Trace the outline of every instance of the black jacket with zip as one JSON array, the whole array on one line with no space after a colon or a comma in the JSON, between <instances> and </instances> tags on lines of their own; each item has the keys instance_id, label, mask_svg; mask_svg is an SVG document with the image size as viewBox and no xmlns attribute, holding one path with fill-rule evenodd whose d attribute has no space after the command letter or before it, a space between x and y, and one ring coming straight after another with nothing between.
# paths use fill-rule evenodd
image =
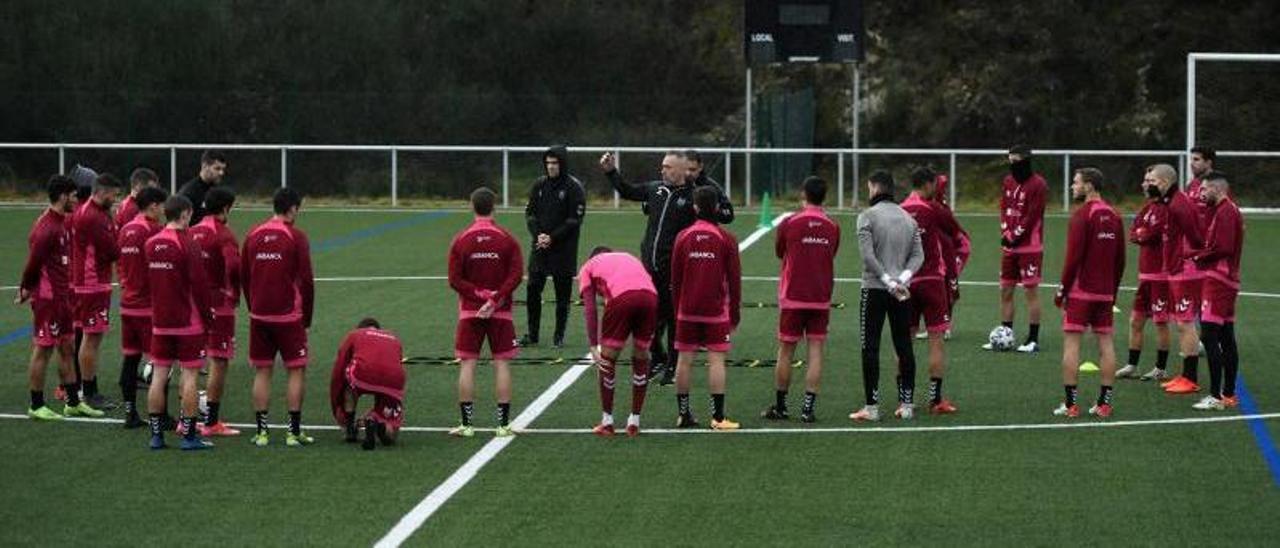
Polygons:
<instances>
[{"instance_id":1,"label":"black jacket with zip","mask_svg":"<svg viewBox=\"0 0 1280 548\"><path fill-rule=\"evenodd\" d=\"M577 255L580 229L585 213L585 192L582 182L568 173L567 154L565 147L557 146L547 150L543 157L555 157L560 162L560 172L557 178L541 177L533 184L526 210L526 222L532 241L528 267L530 272L543 272L555 276L574 276L577 270ZM539 233L549 234L553 244L547 249L538 249L535 244Z\"/></svg>"},{"instance_id":2,"label":"black jacket with zip","mask_svg":"<svg viewBox=\"0 0 1280 548\"><path fill-rule=\"evenodd\" d=\"M693 191L698 186L713 185L720 193L719 223L726 224L732 222L734 215L732 207L722 190L713 182L672 185L660 180L634 184L624 181L619 170L615 169L605 174L621 198L632 201L644 202L644 210L648 216L648 224L641 245L641 259L649 273L669 273L671 254L676 236L683 230L693 224L696 219L693 207Z\"/></svg>"}]
</instances>

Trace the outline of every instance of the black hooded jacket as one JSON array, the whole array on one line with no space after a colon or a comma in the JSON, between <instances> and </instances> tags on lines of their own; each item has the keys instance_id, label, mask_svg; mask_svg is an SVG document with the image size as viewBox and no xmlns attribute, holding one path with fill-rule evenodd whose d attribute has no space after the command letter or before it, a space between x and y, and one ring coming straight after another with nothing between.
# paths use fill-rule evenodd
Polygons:
<instances>
[{"instance_id":1,"label":"black hooded jacket","mask_svg":"<svg viewBox=\"0 0 1280 548\"><path fill-rule=\"evenodd\" d=\"M644 210L648 216L648 223L641 247L641 260L650 273L669 273L671 254L676 236L683 230L693 224L696 219L693 207L693 191L697 186L712 185L719 191L720 205L717 217L720 224L730 224L734 218L732 206L719 186L703 176L693 183L674 186L660 180L634 184L624 181L618 169L605 173L613 187L624 200L644 202Z\"/></svg>"},{"instance_id":2,"label":"black hooded jacket","mask_svg":"<svg viewBox=\"0 0 1280 548\"><path fill-rule=\"evenodd\" d=\"M573 276L577 270L577 251L581 225L585 212L585 188L578 179L569 174L566 148L562 146L553 146L546 151L543 158L553 157L559 160L560 174L555 179L545 175L534 182L526 209L526 222L532 240L529 268L529 272L543 272L556 276ZM552 242L549 249L536 248L537 235L542 233L549 234Z\"/></svg>"}]
</instances>

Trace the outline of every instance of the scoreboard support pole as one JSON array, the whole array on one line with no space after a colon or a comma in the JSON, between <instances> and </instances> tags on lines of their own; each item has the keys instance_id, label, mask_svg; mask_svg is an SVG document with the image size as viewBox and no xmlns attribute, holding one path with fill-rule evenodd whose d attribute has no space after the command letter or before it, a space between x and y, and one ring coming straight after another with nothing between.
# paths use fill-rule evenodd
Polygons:
<instances>
[{"instance_id":1,"label":"scoreboard support pole","mask_svg":"<svg viewBox=\"0 0 1280 548\"><path fill-rule=\"evenodd\" d=\"M852 115L852 143L851 165L853 192L853 200L851 207L855 208L858 206L859 188L861 183L860 172L859 144L860 114L860 72L859 63L851 63L852 71L852 103L851 107Z\"/></svg>"},{"instance_id":2,"label":"scoreboard support pole","mask_svg":"<svg viewBox=\"0 0 1280 548\"><path fill-rule=\"evenodd\" d=\"M745 77L745 133L744 142L745 146L744 197L744 207L750 207L752 198L752 163L751 152L753 137L752 124L753 94L752 70L748 64Z\"/></svg>"}]
</instances>

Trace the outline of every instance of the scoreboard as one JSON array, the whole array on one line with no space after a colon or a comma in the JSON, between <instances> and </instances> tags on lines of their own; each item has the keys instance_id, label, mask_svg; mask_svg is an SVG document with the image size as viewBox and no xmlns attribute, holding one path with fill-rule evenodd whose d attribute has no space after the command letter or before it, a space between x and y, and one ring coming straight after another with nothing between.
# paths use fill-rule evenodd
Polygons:
<instances>
[{"instance_id":1,"label":"scoreboard","mask_svg":"<svg viewBox=\"0 0 1280 548\"><path fill-rule=\"evenodd\" d=\"M860 61L863 56L865 33L863 18L863 4L861 0L745 0L744 37L746 59L750 66L798 62L840 63Z\"/></svg>"}]
</instances>

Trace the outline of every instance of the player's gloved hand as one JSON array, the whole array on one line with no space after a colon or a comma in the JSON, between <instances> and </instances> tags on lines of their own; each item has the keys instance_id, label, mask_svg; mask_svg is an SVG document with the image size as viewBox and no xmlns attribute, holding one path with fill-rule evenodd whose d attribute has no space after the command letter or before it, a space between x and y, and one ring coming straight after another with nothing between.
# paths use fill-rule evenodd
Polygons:
<instances>
[{"instance_id":1,"label":"player's gloved hand","mask_svg":"<svg viewBox=\"0 0 1280 548\"><path fill-rule=\"evenodd\" d=\"M1008 238L1003 236L1001 238L1001 246L1004 248L1010 248L1013 246L1013 242Z\"/></svg>"},{"instance_id":2,"label":"player's gloved hand","mask_svg":"<svg viewBox=\"0 0 1280 548\"><path fill-rule=\"evenodd\" d=\"M1064 307L1066 302L1066 297L1062 288L1059 288L1055 294L1054 299L1054 305L1060 309Z\"/></svg>"}]
</instances>

